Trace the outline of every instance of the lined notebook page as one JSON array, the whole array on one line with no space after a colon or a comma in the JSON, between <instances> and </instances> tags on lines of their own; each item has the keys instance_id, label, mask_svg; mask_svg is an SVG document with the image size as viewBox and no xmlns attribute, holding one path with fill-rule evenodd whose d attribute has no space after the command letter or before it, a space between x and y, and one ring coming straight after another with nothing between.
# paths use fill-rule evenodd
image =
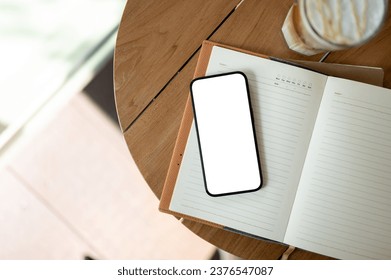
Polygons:
<instances>
[{"instance_id":1,"label":"lined notebook page","mask_svg":"<svg viewBox=\"0 0 391 280\"><path fill-rule=\"evenodd\" d=\"M214 46L206 74L214 74L233 71L242 71L248 76L250 95L252 103L264 183L260 191L251 193L220 197L211 197L207 195L204 187L195 129L193 124L170 205L171 210L217 223L231 228L278 241L282 241L308 146L326 77L316 73L254 56Z\"/></svg>"},{"instance_id":2,"label":"lined notebook page","mask_svg":"<svg viewBox=\"0 0 391 280\"><path fill-rule=\"evenodd\" d=\"M285 241L299 247L343 259L391 259L391 253L391 91L383 88L330 77L327 84L299 187Z\"/></svg>"}]
</instances>

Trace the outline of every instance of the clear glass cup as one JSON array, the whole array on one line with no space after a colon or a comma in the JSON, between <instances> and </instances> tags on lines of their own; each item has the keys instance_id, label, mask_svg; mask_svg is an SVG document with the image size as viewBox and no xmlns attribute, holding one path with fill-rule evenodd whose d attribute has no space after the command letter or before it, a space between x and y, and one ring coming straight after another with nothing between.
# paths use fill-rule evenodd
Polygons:
<instances>
[{"instance_id":1,"label":"clear glass cup","mask_svg":"<svg viewBox=\"0 0 391 280\"><path fill-rule=\"evenodd\" d=\"M340 50L361 45L373 38L380 30L385 20L387 14L388 0L297 0L293 5L289 11L283 25L282 30L285 39L290 49L306 55L313 55L322 52Z\"/></svg>"}]
</instances>

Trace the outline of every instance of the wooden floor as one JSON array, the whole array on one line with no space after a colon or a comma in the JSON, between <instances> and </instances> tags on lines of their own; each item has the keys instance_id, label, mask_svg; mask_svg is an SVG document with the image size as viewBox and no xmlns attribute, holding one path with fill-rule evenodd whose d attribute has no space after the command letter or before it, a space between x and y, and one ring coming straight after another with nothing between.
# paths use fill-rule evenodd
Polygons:
<instances>
[{"instance_id":1,"label":"wooden floor","mask_svg":"<svg viewBox=\"0 0 391 280\"><path fill-rule=\"evenodd\" d=\"M193 234L172 217L158 211L158 200L149 189L131 158L119 129L86 95L79 93L63 105L45 127L29 140L27 144L0 169L0 259L82 259L88 257L102 259L206 259L212 256L214 248L203 240Z\"/></svg>"}]
</instances>

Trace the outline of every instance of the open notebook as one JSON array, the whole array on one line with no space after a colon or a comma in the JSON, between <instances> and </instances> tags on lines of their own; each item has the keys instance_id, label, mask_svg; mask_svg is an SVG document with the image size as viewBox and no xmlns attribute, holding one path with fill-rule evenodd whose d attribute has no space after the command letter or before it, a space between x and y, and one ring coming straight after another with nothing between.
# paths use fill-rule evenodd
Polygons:
<instances>
[{"instance_id":1,"label":"open notebook","mask_svg":"<svg viewBox=\"0 0 391 280\"><path fill-rule=\"evenodd\" d=\"M206 64L206 75L240 70L248 76L264 182L262 189L256 192L225 197L209 197L204 188L197 140L192 120L191 107L186 109L161 201L160 209L180 216L196 218L206 222L295 246L311 251L341 259L391 259L391 140L391 91L383 88L329 76L222 46L211 45L206 41L209 50L207 57L201 52L197 75L202 73L202 64Z\"/></svg>"}]
</instances>

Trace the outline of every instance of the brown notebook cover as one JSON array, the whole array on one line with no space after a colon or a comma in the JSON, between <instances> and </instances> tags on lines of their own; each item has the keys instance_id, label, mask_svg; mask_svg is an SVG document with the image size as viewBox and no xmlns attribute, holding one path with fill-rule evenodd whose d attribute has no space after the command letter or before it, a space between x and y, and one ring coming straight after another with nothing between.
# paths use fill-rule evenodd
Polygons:
<instances>
[{"instance_id":1,"label":"brown notebook cover","mask_svg":"<svg viewBox=\"0 0 391 280\"><path fill-rule=\"evenodd\" d=\"M315 62L288 60L279 59L233 47L209 41L204 41L200 52L197 65L195 71L194 78L205 76L213 46L217 46L237 51L256 56L271 59L323 73L327 75L349 79L379 86L383 86L384 71L380 68L356 66ZM161 198L159 208L160 211L203 223L221 228L223 228L223 226L193 217L169 210L171 200L180 168L183 154L185 150L193 119L191 99L189 94L182 120L179 130L166 179Z\"/></svg>"}]
</instances>

